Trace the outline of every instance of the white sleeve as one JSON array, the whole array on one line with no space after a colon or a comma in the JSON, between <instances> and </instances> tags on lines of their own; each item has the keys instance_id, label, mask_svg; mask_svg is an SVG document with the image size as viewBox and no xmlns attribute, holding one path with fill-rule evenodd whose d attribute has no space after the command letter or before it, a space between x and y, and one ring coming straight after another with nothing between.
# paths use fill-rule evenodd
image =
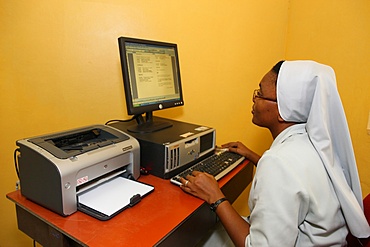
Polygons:
<instances>
[{"instance_id":1,"label":"white sleeve","mask_svg":"<svg viewBox=\"0 0 370 247\"><path fill-rule=\"evenodd\" d=\"M284 162L278 157L266 153L259 162L250 193L249 203L251 211L250 220L251 225L249 234L246 239L245 246L294 246L298 235L298 227L304 219L308 209L308 196L302 189L303 187L297 175L292 168L292 164L286 164L289 162Z\"/></svg>"}]
</instances>

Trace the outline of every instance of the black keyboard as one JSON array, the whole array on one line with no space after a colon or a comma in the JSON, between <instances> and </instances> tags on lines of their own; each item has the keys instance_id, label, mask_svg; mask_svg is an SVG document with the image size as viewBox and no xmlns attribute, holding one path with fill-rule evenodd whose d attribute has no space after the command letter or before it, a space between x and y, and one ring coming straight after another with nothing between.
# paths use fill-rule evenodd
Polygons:
<instances>
[{"instance_id":1,"label":"black keyboard","mask_svg":"<svg viewBox=\"0 0 370 247\"><path fill-rule=\"evenodd\" d=\"M227 174L243 161L244 157L238 154L232 152L226 151L221 152L217 152L205 159L199 162L192 166L175 176L170 179L171 182L177 185L181 185L180 179L181 177L186 178L186 176L190 174L194 171L199 171L208 173L214 176L217 181Z\"/></svg>"}]
</instances>

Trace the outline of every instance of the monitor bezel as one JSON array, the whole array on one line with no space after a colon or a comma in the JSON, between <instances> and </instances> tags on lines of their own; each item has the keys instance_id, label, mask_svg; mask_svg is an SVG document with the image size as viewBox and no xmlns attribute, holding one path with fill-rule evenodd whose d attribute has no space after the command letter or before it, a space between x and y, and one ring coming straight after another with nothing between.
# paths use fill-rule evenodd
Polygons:
<instances>
[{"instance_id":1,"label":"monitor bezel","mask_svg":"<svg viewBox=\"0 0 370 247\"><path fill-rule=\"evenodd\" d=\"M184 105L182 85L180 72L180 68L178 51L177 44L159 41L149 40L127 37L120 37L118 38L120 56L123 81L124 90L126 101L126 106L128 115L133 115L137 116L145 113L148 114L148 113L152 114L153 111L157 111L180 106ZM178 86L179 94L180 98L178 99L166 101L150 104L143 106L134 106L134 104L131 92L132 92L131 83L128 70L129 68L127 60L126 49L126 43L133 43L153 45L157 46L174 48L176 65Z\"/></svg>"}]
</instances>

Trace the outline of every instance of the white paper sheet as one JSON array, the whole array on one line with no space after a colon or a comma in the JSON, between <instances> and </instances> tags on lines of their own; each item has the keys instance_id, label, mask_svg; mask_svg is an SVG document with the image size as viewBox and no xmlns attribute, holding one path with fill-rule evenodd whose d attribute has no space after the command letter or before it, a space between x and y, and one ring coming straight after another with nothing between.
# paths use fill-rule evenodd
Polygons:
<instances>
[{"instance_id":1,"label":"white paper sheet","mask_svg":"<svg viewBox=\"0 0 370 247\"><path fill-rule=\"evenodd\" d=\"M82 193L78 197L79 203L89 207L102 213L108 216L112 215L130 203L130 199L135 195L139 194L143 196L148 193L154 189L154 187L138 182L121 177L116 177L109 181L99 185L93 189Z\"/></svg>"}]
</instances>

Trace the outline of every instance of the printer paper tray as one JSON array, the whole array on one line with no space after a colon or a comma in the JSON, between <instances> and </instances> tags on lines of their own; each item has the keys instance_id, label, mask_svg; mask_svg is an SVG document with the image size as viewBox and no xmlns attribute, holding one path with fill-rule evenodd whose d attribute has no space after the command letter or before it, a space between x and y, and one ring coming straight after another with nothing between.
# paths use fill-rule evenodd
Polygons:
<instances>
[{"instance_id":1,"label":"printer paper tray","mask_svg":"<svg viewBox=\"0 0 370 247\"><path fill-rule=\"evenodd\" d=\"M121 176L117 176L107 181L77 195L78 205L78 210L90 215L100 220L108 220L125 209L133 206L141 200L141 198L154 190L153 186L127 179Z\"/></svg>"}]
</instances>

